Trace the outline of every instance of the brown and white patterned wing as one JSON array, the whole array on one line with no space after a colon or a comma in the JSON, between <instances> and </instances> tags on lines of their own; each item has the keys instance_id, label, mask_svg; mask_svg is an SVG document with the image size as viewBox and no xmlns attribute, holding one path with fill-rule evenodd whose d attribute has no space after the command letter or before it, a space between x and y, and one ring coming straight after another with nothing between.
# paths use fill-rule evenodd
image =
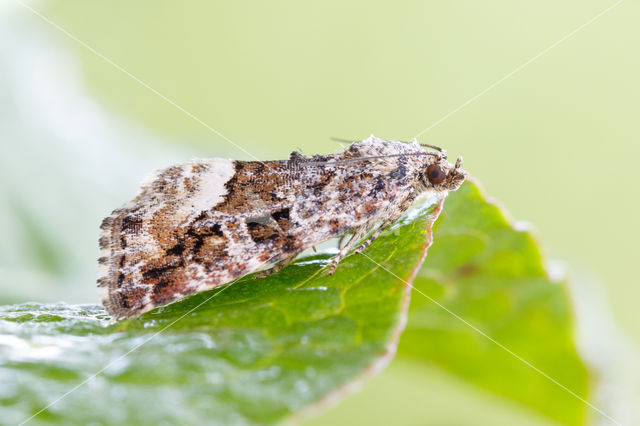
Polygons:
<instances>
[{"instance_id":1,"label":"brown and white patterned wing","mask_svg":"<svg viewBox=\"0 0 640 426\"><path fill-rule=\"evenodd\" d=\"M347 166L306 167L304 162L323 160L331 161L413 148L388 146L384 144L355 144L342 153L310 159L295 154L290 161L244 162L221 159L205 159L168 168L157 173L143 185L139 194L132 202L113 212L102 224L99 286L102 290L102 300L108 312L117 317L134 316L191 294L216 287L296 254L309 247L352 230L362 228L368 229L405 206L413 199L412 185L419 165L413 158L398 158L388 161L352 163Z\"/></svg>"},{"instance_id":2,"label":"brown and white patterned wing","mask_svg":"<svg viewBox=\"0 0 640 426\"><path fill-rule=\"evenodd\" d=\"M157 172L142 184L140 192L134 200L123 207L114 211L101 225L100 249L101 249L99 286L102 290L102 301L109 312L117 317L127 316L141 313L152 308L160 298L173 299L167 295L162 292L180 279L175 275L179 270L183 275L197 272L192 268L187 272L186 252L205 242L205 235L194 235L188 242L185 237L189 225L198 214L223 201L226 195L225 184L235 173L232 160L210 159L174 166ZM207 245L215 245L215 237L222 239L222 232L214 227L208 231ZM206 230L198 230L204 234Z\"/></svg>"}]
</instances>

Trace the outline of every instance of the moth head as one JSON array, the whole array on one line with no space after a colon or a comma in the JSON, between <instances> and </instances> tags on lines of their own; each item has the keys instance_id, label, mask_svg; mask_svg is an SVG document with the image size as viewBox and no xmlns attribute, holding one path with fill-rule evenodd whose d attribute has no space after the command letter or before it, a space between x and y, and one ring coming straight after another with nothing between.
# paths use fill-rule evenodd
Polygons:
<instances>
[{"instance_id":1,"label":"moth head","mask_svg":"<svg viewBox=\"0 0 640 426\"><path fill-rule=\"evenodd\" d=\"M463 183L467 176L466 172L461 168L462 162L462 157L459 156L454 166L448 163L445 155L435 157L433 161L427 163L421 177L422 184L429 188L433 188L437 190L455 190Z\"/></svg>"}]
</instances>

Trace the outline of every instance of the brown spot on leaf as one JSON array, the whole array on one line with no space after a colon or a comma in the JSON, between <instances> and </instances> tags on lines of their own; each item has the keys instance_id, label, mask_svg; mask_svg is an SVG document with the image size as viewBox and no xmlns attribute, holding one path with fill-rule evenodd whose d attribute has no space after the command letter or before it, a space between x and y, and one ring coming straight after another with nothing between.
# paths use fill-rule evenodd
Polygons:
<instances>
[{"instance_id":1,"label":"brown spot on leaf","mask_svg":"<svg viewBox=\"0 0 640 426\"><path fill-rule=\"evenodd\" d=\"M465 277L469 276L473 274L478 270L478 266L476 264L472 263L468 263L458 268L457 273L460 276Z\"/></svg>"}]
</instances>

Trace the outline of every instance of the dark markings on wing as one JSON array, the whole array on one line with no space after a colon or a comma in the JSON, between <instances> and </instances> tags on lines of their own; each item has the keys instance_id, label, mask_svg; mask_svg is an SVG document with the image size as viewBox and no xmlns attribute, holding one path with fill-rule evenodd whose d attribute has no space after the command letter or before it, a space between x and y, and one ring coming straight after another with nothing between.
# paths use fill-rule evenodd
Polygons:
<instances>
[{"instance_id":1,"label":"dark markings on wing","mask_svg":"<svg viewBox=\"0 0 640 426\"><path fill-rule=\"evenodd\" d=\"M100 239L100 246L120 255L108 262L111 270L107 278L102 278L99 285L109 287L108 311L119 317L134 315L150 306L162 305L197 291L195 286L188 286L194 279L193 267L197 266L200 280L204 278L208 287L214 287L255 271L257 266L280 261L318 243L362 226L371 226L370 222L380 212L381 202L395 199L398 185L407 185L407 170L401 159L395 162L399 166L392 173L370 170L366 163L349 167L348 173L344 168L322 167L304 168L304 161L324 161L334 159L339 155L306 157L296 153L287 161L257 162L234 162L235 173L225 184L226 194L221 202L191 219L189 223L175 223L171 221L172 213L189 201L189 195L176 190L182 171L181 166L171 167L161 172L153 183L134 202L133 206L118 210L100 226L111 234ZM161 255L143 257L145 253L134 254L133 259L122 250L135 240L144 227L163 250ZM141 218L150 203L160 203L168 197L172 202L146 225ZM139 278L123 273L128 265L133 264L143 258ZM197 181L185 182L186 189L197 190ZM349 158L358 154L347 150L338 158ZM209 166L195 164L192 171ZM231 256L230 247L236 247Z\"/></svg>"}]
</instances>

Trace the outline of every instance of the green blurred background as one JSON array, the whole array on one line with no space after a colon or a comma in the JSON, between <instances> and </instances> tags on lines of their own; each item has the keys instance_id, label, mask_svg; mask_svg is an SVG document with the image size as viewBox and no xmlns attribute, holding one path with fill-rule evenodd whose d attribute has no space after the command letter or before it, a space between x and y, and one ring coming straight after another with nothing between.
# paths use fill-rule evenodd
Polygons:
<instances>
[{"instance_id":1,"label":"green blurred background","mask_svg":"<svg viewBox=\"0 0 640 426\"><path fill-rule=\"evenodd\" d=\"M221 156L242 159L281 159L297 148L307 154L331 152L342 148L331 136L357 140L372 133L382 138L409 139L428 128L419 140L447 148L451 156L464 155L466 169L483 182L489 193L504 202L516 218L534 223L551 257L563 259L576 271L599 282L616 320L633 341L640 341L637 307L640 291L635 274L640 231L636 217L640 205L635 163L639 149L640 4L626 0L445 120L439 120L616 2L612 1L463 1L335 2L99 1L53 0L31 3L40 13L127 71L129 76L26 9L10 1L0 8L0 88L1 192L0 229L6 237L0 245L0 301L8 303L35 299L93 303L97 229L101 217L136 194L137 182L153 168L197 156ZM363 391L313 424L368 422L386 424L402 416L404 424L425 424L426 414L434 424L468 424L480 417L493 424L540 423L536 415L441 372L397 362ZM136 81L131 74L237 144L243 151Z\"/></svg>"}]
</instances>

